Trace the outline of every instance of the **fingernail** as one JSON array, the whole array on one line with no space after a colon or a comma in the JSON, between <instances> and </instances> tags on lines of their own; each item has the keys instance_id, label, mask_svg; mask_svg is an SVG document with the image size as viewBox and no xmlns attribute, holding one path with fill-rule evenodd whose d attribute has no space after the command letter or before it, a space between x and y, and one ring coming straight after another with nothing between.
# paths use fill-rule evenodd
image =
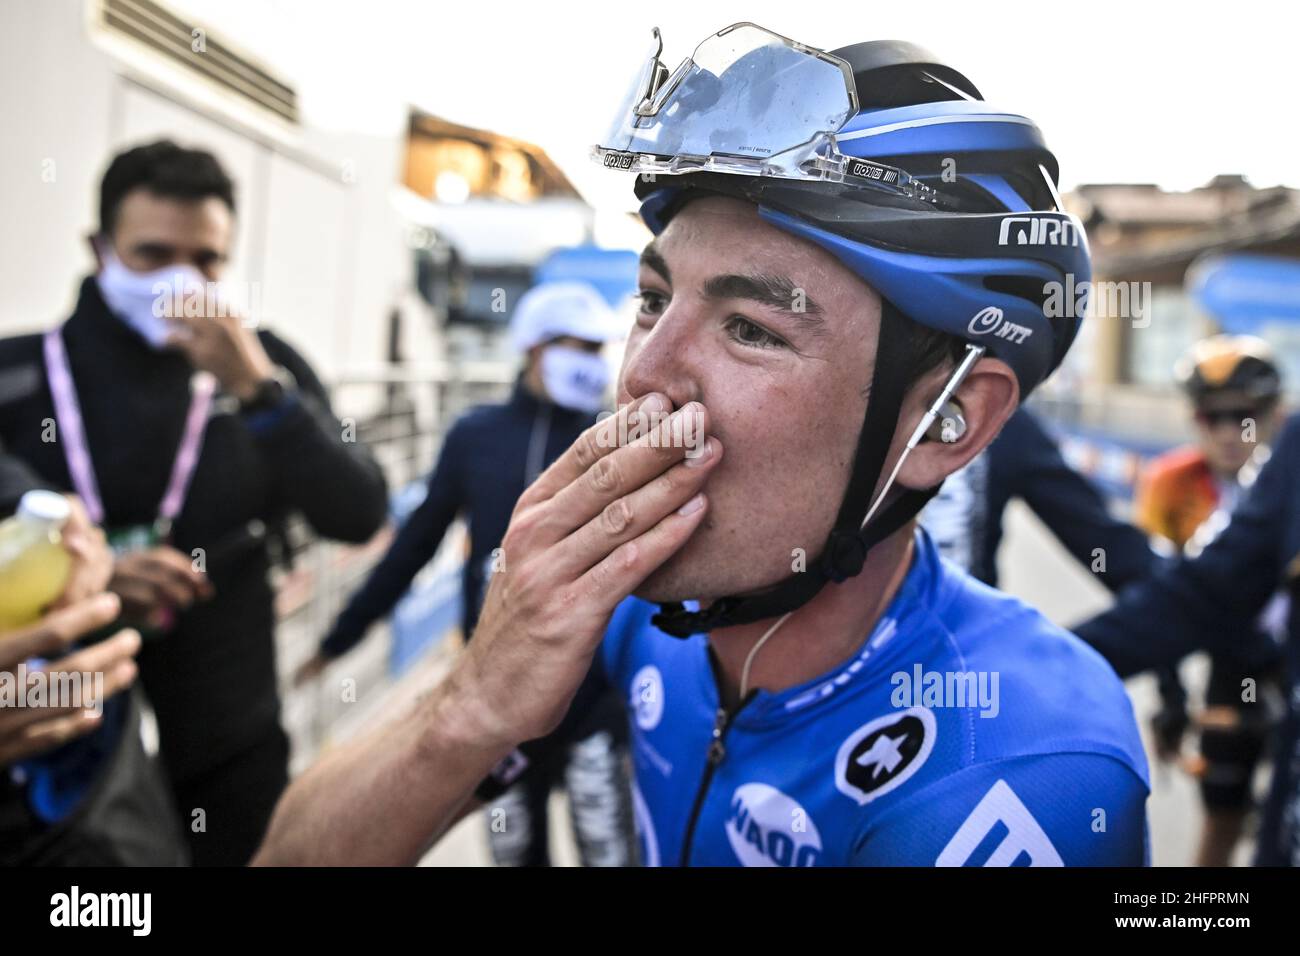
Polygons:
<instances>
[{"instance_id":1,"label":"fingernail","mask_svg":"<svg viewBox=\"0 0 1300 956\"><path fill-rule=\"evenodd\" d=\"M690 515L701 509L705 503L704 495L701 493L696 495L678 509L678 514L684 516Z\"/></svg>"},{"instance_id":2,"label":"fingernail","mask_svg":"<svg viewBox=\"0 0 1300 956\"><path fill-rule=\"evenodd\" d=\"M640 407L639 411L652 413L664 411L666 406L662 397L656 393L648 396Z\"/></svg>"},{"instance_id":3,"label":"fingernail","mask_svg":"<svg viewBox=\"0 0 1300 956\"><path fill-rule=\"evenodd\" d=\"M710 439L705 439L701 445L695 448L687 450L685 458L686 467L694 468L703 466L712 458L713 452L712 443Z\"/></svg>"}]
</instances>

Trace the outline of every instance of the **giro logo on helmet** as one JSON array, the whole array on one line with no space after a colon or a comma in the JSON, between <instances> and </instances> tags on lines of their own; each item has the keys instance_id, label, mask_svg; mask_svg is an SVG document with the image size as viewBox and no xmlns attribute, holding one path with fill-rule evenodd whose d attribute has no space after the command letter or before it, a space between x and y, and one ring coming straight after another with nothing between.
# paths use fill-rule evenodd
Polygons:
<instances>
[{"instance_id":1,"label":"giro logo on helmet","mask_svg":"<svg viewBox=\"0 0 1300 956\"><path fill-rule=\"evenodd\" d=\"M1016 228L1014 245L1062 245L1079 246L1079 229L1068 218L1013 216L1004 218L1001 222L998 245L1011 245L1012 228Z\"/></svg>"},{"instance_id":2,"label":"giro logo on helmet","mask_svg":"<svg viewBox=\"0 0 1300 956\"><path fill-rule=\"evenodd\" d=\"M994 306L987 306L975 314L968 324L967 329L973 335L986 335L992 333L998 338L1017 344L1023 343L1034 332L1031 328L1006 320L1002 309Z\"/></svg>"}]
</instances>

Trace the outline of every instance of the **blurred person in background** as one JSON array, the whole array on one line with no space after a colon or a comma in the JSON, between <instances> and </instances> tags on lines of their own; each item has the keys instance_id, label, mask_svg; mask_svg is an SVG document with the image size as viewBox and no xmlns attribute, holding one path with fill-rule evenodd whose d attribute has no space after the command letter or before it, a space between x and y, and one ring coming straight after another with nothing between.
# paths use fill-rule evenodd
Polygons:
<instances>
[{"instance_id":1,"label":"blurred person in background","mask_svg":"<svg viewBox=\"0 0 1300 956\"><path fill-rule=\"evenodd\" d=\"M195 864L242 865L256 847L287 777L289 742L280 725L274 642L275 621L266 528L277 529L295 511L322 537L362 543L382 525L386 510L386 480L367 450L346 436L314 371L295 350L267 330L253 331L226 303L229 291L219 284L233 248L235 187L213 155L160 140L114 156L101 183L98 230L90 240L97 271L83 280L75 310L67 321L50 332L0 339L0 444L25 467L25 479L10 484L3 508L31 486L75 490L117 553L109 588L120 597L124 619L141 627L145 639L139 658L142 682L156 714L163 762Z\"/></svg>"},{"instance_id":2,"label":"blurred person in background","mask_svg":"<svg viewBox=\"0 0 1300 956\"><path fill-rule=\"evenodd\" d=\"M1159 562L1140 530L1111 514L1099 489L1066 462L1054 437L1033 412L1023 406L1014 413L986 451L948 479L922 512L920 521L933 538L942 555L990 586L998 587L997 553L1002 540L1004 510L1014 498L1023 500L1077 562L1113 593L1147 576Z\"/></svg>"},{"instance_id":3,"label":"blurred person in background","mask_svg":"<svg viewBox=\"0 0 1300 956\"><path fill-rule=\"evenodd\" d=\"M1250 486L1269 453L1269 444L1277 428L1282 387L1279 367L1267 343L1252 336L1215 335L1196 344L1175 368L1178 381L1190 403L1195 425L1196 442L1170 451L1151 462L1139 483L1135 519L1147 533L1172 551L1196 554L1222 530L1244 487ZM1242 701L1243 675L1230 659L1217 654L1212 660L1200 724L1200 757L1184 762L1198 778L1205 814L1196 861L1201 866L1228 866L1253 804L1252 782L1266 743L1270 722L1257 703ZM1182 736L1189 725L1187 696L1175 666L1158 671L1162 705L1155 721L1159 757L1172 761L1180 755ZM1285 622L1278 602L1270 605L1261 624L1269 631L1279 631Z\"/></svg>"},{"instance_id":4,"label":"blurred person in background","mask_svg":"<svg viewBox=\"0 0 1300 956\"><path fill-rule=\"evenodd\" d=\"M71 516L62 529L61 542L73 558L62 596L33 624L14 630L0 630L0 685L9 689L0 695L0 865L179 865L187 857L164 781L144 749L140 733L140 703L131 689L138 671L133 659L141 646L138 632L111 627L120 612L120 599L105 590L114 562L101 531L91 525L80 502L70 496ZM103 675L96 701L88 700L83 680L81 701L44 700L38 706L17 693L20 682L31 688L31 674L40 667L52 688L74 675ZM21 476L21 470L9 456L0 455L0 489ZM105 638L92 643L86 641L100 634Z\"/></svg>"},{"instance_id":5,"label":"blurred person in background","mask_svg":"<svg viewBox=\"0 0 1300 956\"><path fill-rule=\"evenodd\" d=\"M511 323L511 342L526 358L508 403L475 407L455 423L448 433L422 503L407 519L390 548L338 618L319 651L297 674L306 681L359 643L375 622L390 613L421 570L433 559L452 521L460 514L468 524L469 553L462 572L462 634L472 635L510 516L521 493L593 422L605 403L611 372L601 352L604 343L625 336L625 327L593 287L579 282L549 282L534 287L520 299ZM585 865L629 865L633 850L630 793L625 765L625 728L618 702L611 697L586 720L557 732L559 757L508 790L495 806L504 810L504 819L489 818L489 841L495 863L508 866L549 866L547 809L549 793L562 779L566 784L580 860Z\"/></svg>"}]
</instances>

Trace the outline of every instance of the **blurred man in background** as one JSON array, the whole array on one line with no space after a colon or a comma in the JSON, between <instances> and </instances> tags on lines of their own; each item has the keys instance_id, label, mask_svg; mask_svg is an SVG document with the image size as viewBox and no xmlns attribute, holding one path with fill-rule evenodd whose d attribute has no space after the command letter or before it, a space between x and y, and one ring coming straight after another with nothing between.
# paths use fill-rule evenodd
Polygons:
<instances>
[{"instance_id":1,"label":"blurred man in background","mask_svg":"<svg viewBox=\"0 0 1300 956\"><path fill-rule=\"evenodd\" d=\"M359 643L374 622L390 613L422 568L432 560L453 520L462 514L469 528L469 553L462 572L462 632L472 635L510 516L520 495L593 421L605 404L611 369L601 353L604 343L624 336L625 328L594 288L579 282L553 282L536 286L520 299L511 323L511 342L526 360L508 403L476 407L453 424L447 436L422 504L411 514L388 551L341 614L316 655L299 671L299 680L311 677ZM632 855L630 794L625 766L625 726L617 701L611 699L582 724L563 728L563 760L527 776L496 804L505 814L488 820L491 852L498 866L549 866L547 807L549 794L560 779L565 780L580 860L585 865L629 865Z\"/></svg>"},{"instance_id":2,"label":"blurred man in background","mask_svg":"<svg viewBox=\"0 0 1300 956\"><path fill-rule=\"evenodd\" d=\"M195 864L243 864L257 845L287 776L288 742L279 722L270 562L263 528L278 528L295 510L323 537L363 542L381 526L386 510L385 478L367 451L346 437L311 366L270 331L253 331L229 308L220 281L233 248L235 186L212 154L160 140L115 156L102 180L98 231L90 240L98 268L82 283L76 309L64 325L45 334L0 339L0 375L8 381L0 404L0 444L28 470L22 485L75 489L118 553L109 587L120 597L125 619L140 625L146 637L140 660L143 683L158 718L161 752Z\"/></svg>"},{"instance_id":3,"label":"blurred man in background","mask_svg":"<svg viewBox=\"0 0 1300 956\"><path fill-rule=\"evenodd\" d=\"M1269 444L1277 428L1282 387L1279 366L1266 342L1251 336L1216 335L1197 343L1175 368L1179 383L1190 402L1196 428L1196 443L1172 450L1153 461L1139 482L1135 519L1145 531L1174 551L1196 554L1222 530L1243 489L1251 484L1269 453ZM1231 660L1217 654L1212 661L1201 719L1200 760L1188 762L1199 781L1205 816L1196 862L1202 866L1228 866L1253 804L1252 781L1267 739L1268 720L1257 703L1242 700L1243 675ZM1162 706L1155 720L1159 756L1169 761L1178 756L1187 724L1186 695L1175 666L1158 672ZM1279 621L1274 630L1282 628L1276 609L1265 616Z\"/></svg>"}]
</instances>

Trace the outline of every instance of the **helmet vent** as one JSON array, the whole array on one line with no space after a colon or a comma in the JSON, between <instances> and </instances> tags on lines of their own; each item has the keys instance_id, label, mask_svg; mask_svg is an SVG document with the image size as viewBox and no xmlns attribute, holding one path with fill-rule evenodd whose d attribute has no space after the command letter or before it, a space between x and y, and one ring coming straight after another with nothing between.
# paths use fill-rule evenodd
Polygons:
<instances>
[{"instance_id":1,"label":"helmet vent","mask_svg":"<svg viewBox=\"0 0 1300 956\"><path fill-rule=\"evenodd\" d=\"M991 291L1017 297L1032 303L1040 309L1046 304L1047 296L1042 280L1025 276L1007 275L986 276L983 281L984 286Z\"/></svg>"}]
</instances>

